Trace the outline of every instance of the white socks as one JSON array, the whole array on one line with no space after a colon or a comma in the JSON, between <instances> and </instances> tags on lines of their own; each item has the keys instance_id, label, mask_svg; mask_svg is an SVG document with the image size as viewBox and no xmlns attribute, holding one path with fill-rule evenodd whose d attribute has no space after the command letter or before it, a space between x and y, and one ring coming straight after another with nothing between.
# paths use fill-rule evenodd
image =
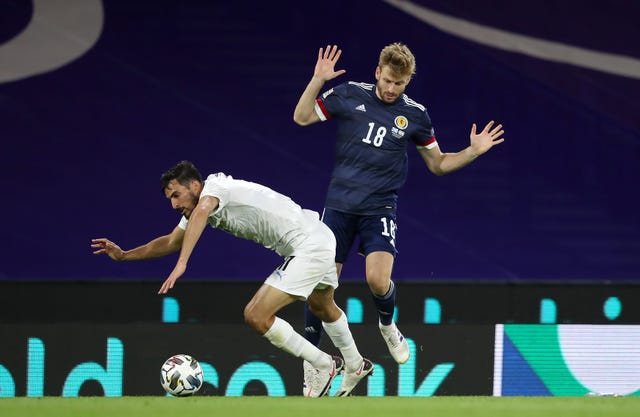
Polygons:
<instances>
[{"instance_id":1,"label":"white socks","mask_svg":"<svg viewBox=\"0 0 640 417\"><path fill-rule=\"evenodd\" d=\"M297 357L301 357L308 362L315 368L324 369L331 367L331 356L322 351L296 332L290 324L276 316L274 323L263 336L269 340L275 346ZM348 370L353 371L359 368L363 361L363 357L359 352L349 328L346 316L343 312L339 319L332 323L323 323L323 328L334 344L340 351L345 361L345 364Z\"/></svg>"},{"instance_id":2,"label":"white socks","mask_svg":"<svg viewBox=\"0 0 640 417\"><path fill-rule=\"evenodd\" d=\"M353 371L357 370L362 363L363 359L356 346L355 342L348 326L347 316L343 312L339 319L332 323L327 323L323 322L323 328L334 344L341 352L345 361L345 364L348 370Z\"/></svg>"},{"instance_id":3,"label":"white socks","mask_svg":"<svg viewBox=\"0 0 640 417\"><path fill-rule=\"evenodd\" d=\"M313 367L319 369L326 369L332 366L332 357L319 349L295 331L291 325L277 316L273 324L263 336L269 340L275 346L297 357L300 357L312 364ZM349 333L349 335L353 344L353 339ZM330 335L332 341L334 337Z\"/></svg>"}]
</instances>

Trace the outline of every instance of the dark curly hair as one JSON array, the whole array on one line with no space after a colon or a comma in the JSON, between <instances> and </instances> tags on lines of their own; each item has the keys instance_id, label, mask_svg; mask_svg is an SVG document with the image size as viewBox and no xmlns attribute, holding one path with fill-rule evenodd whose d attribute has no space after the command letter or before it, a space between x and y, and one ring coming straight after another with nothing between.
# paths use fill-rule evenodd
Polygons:
<instances>
[{"instance_id":1,"label":"dark curly hair","mask_svg":"<svg viewBox=\"0 0 640 417\"><path fill-rule=\"evenodd\" d=\"M181 185L188 186L194 179L202 184L202 177L200 173L193 163L187 160L183 160L170 169L163 173L161 177L162 191L164 191L172 180L177 180Z\"/></svg>"}]
</instances>

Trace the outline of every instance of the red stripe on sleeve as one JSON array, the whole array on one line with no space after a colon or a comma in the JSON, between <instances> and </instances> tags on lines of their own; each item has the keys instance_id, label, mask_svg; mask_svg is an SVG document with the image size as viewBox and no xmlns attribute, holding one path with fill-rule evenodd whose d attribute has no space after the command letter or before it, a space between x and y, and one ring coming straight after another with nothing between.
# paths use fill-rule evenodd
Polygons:
<instances>
[{"instance_id":1,"label":"red stripe on sleeve","mask_svg":"<svg viewBox=\"0 0 640 417\"><path fill-rule=\"evenodd\" d=\"M435 142L436 142L436 138L437 137L433 136L417 144L417 146L427 147Z\"/></svg>"},{"instance_id":2,"label":"red stripe on sleeve","mask_svg":"<svg viewBox=\"0 0 640 417\"><path fill-rule=\"evenodd\" d=\"M321 98L317 98L316 101L320 108L322 112L326 119L330 119L331 117L331 116L324 105L324 104Z\"/></svg>"}]
</instances>

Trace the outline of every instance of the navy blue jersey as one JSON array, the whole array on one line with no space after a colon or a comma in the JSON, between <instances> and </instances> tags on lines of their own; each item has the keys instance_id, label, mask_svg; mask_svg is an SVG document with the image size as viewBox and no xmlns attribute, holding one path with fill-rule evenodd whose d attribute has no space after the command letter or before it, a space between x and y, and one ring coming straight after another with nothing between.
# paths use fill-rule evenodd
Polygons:
<instances>
[{"instance_id":1,"label":"navy blue jersey","mask_svg":"<svg viewBox=\"0 0 640 417\"><path fill-rule=\"evenodd\" d=\"M431 148L437 145L430 118L424 106L412 100L404 94L393 103L385 103L376 96L374 84L348 82L337 86L323 93L317 100L315 108L320 119L324 121L332 118L338 120L338 139L336 145L335 164L326 199L326 207L336 210L354 214L368 215L395 212L397 205L397 193L406 181L408 169L407 144L411 140L416 146Z\"/></svg>"}]
</instances>

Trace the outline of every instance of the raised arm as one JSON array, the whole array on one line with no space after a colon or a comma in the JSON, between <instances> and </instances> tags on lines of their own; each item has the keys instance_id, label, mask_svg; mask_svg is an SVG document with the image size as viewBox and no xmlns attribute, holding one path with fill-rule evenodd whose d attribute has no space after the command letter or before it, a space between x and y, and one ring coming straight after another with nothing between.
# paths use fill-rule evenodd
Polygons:
<instances>
[{"instance_id":1,"label":"raised arm","mask_svg":"<svg viewBox=\"0 0 640 417\"><path fill-rule=\"evenodd\" d=\"M500 124L494 127L494 121L490 121L485 127L482 132L476 134L476 124L473 123L470 134L470 146L456 153L442 153L438 147L430 149L422 148L419 150L422 157L431 172L440 176L454 171L464 167L472 162L479 156L485 153L494 146L504 142L502 125Z\"/></svg>"},{"instance_id":2,"label":"raised arm","mask_svg":"<svg viewBox=\"0 0 640 417\"><path fill-rule=\"evenodd\" d=\"M201 198L191 214L185 231L179 258L173 270L170 275L164 282L159 290L158 294L166 294L175 284L176 280L182 276L186 270L189 259L206 225L208 216L218 207L219 201L216 197L206 195Z\"/></svg>"},{"instance_id":3,"label":"raised arm","mask_svg":"<svg viewBox=\"0 0 640 417\"><path fill-rule=\"evenodd\" d=\"M161 257L176 252L181 248L184 235L184 230L176 226L171 233L157 238L143 245L127 251L121 249L118 245L106 238L102 238L92 239L91 249L94 249L93 254L105 254L117 261L126 261L141 260Z\"/></svg>"},{"instance_id":4,"label":"raised arm","mask_svg":"<svg viewBox=\"0 0 640 417\"><path fill-rule=\"evenodd\" d=\"M317 62L314 69L314 73L312 78L303 92L296 106L293 119L299 125L304 126L321 121L314 109L317 97L325 82L345 73L347 70L334 70L335 66L342 52L335 44L332 48L329 44L326 49L321 48L319 49Z\"/></svg>"}]
</instances>

